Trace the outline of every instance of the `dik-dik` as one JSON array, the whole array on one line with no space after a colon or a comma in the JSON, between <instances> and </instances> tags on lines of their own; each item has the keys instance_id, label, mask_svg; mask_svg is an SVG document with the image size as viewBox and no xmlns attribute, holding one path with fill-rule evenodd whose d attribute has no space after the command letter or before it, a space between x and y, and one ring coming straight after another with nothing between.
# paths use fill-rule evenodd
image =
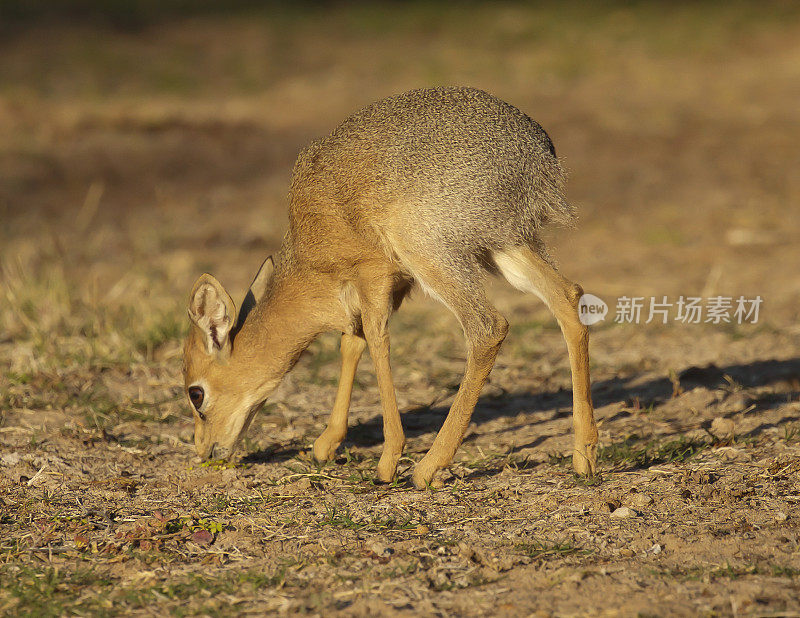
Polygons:
<instances>
[{"instance_id":1,"label":"dik-dik","mask_svg":"<svg viewBox=\"0 0 800 618\"><path fill-rule=\"evenodd\" d=\"M482 91L463 87L419 89L381 100L352 115L326 137L313 142L297 157L289 195L289 228L278 255L264 261L238 314L231 297L214 277L204 273L192 288L189 304L190 332L185 346L184 373L187 395L194 409L196 449L201 458L209 458L216 447L231 451L258 410L318 333L333 330L341 332L341 377L328 426L313 445L313 454L320 463L330 460L345 437L354 375L365 346L374 361L383 414L384 447L377 468L379 481L392 482L405 442L390 366L388 319L415 285L450 309L462 325L467 345L466 370L451 408L429 452L416 465L411 479L417 488L425 488L437 471L449 465L463 438L480 393L508 330L508 323L486 297L482 282L486 272L503 275L517 289L535 294L551 309L566 339L573 385L574 469L581 474L595 473L597 434L590 391L587 329L577 317L581 288L558 273L543 245L539 230L550 222L570 223L574 215L563 194L564 176L551 141L542 127L518 109Z\"/></svg>"}]
</instances>

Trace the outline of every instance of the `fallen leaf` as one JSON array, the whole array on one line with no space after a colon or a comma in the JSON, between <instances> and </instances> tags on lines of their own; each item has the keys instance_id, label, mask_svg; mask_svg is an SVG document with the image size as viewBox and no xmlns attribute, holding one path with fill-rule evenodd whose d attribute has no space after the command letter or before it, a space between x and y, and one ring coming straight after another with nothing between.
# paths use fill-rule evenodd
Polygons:
<instances>
[{"instance_id":1,"label":"fallen leaf","mask_svg":"<svg viewBox=\"0 0 800 618\"><path fill-rule=\"evenodd\" d=\"M195 542L199 544L211 544L214 539L213 535L207 530L201 529L202 530L197 530L192 534L191 539Z\"/></svg>"}]
</instances>

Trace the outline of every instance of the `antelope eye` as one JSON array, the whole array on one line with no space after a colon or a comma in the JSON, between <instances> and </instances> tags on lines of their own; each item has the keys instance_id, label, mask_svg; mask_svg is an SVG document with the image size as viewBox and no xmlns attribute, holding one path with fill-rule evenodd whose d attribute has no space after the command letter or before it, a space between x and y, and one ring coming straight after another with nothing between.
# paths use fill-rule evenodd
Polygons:
<instances>
[{"instance_id":1,"label":"antelope eye","mask_svg":"<svg viewBox=\"0 0 800 618\"><path fill-rule=\"evenodd\" d=\"M188 394L189 392L189 397L195 409L199 412L204 400L204 392L202 388L197 386L189 387Z\"/></svg>"}]
</instances>

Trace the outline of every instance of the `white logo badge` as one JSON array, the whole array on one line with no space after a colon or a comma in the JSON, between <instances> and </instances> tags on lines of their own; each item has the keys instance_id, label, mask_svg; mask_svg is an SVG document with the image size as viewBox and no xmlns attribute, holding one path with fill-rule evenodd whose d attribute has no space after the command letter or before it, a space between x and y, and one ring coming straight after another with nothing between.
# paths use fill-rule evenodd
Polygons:
<instances>
[{"instance_id":1,"label":"white logo badge","mask_svg":"<svg viewBox=\"0 0 800 618\"><path fill-rule=\"evenodd\" d=\"M603 320L608 312L608 307L604 301L598 297L591 294L583 294L579 300L578 306L579 318L584 325L593 325Z\"/></svg>"}]
</instances>

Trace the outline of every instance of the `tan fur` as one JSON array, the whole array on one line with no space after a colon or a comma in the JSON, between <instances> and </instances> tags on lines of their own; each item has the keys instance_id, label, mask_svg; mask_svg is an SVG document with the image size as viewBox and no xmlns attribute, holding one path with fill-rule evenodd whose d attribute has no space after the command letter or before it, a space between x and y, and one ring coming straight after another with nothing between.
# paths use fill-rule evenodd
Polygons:
<instances>
[{"instance_id":1,"label":"tan fur","mask_svg":"<svg viewBox=\"0 0 800 618\"><path fill-rule=\"evenodd\" d=\"M426 487L437 470L448 466L462 440L481 391L508 330L508 323L486 299L481 279L486 271L502 273L517 288L536 294L550 307L565 334L573 377L575 444L574 469L589 475L595 471L597 435L589 388L587 328L578 321L577 304L582 290L562 277L551 264L537 231L547 222L569 222L574 214L562 195L564 178L549 137L541 127L517 109L481 91L468 88L438 88L413 91L378 102L353 115L327 137L314 142L297 157L289 198L290 227L275 263L269 258L261 268L237 317L230 296L212 276L202 275L190 297L191 332L185 347L185 387L203 386L207 398L200 413L195 412L197 452L208 458L216 445L231 450L257 410L315 336L326 330L342 331L342 373L329 425L313 446L316 459L327 462L345 436L353 378L363 350L368 346L376 371L383 410L385 443L378 467L379 480L392 481L405 443L391 372L388 320L415 283L443 303L459 318L468 344L465 374L449 413L428 454L417 464L412 477L416 488Z\"/></svg>"}]
</instances>

